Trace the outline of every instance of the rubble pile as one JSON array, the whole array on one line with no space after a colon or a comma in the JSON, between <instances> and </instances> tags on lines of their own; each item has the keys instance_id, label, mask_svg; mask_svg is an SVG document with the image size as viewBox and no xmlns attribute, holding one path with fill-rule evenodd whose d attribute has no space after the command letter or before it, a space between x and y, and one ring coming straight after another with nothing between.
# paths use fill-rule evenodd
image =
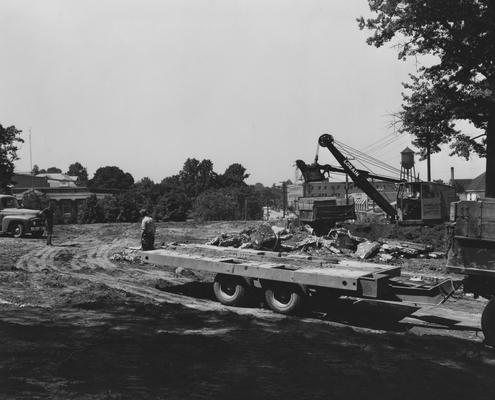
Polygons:
<instances>
[{"instance_id":1,"label":"rubble pile","mask_svg":"<svg viewBox=\"0 0 495 400\"><path fill-rule=\"evenodd\" d=\"M435 251L431 245L393 239L381 238L374 241L351 234L349 230L344 228L331 229L327 235L319 237L315 235L311 227L307 226L294 227L290 226L286 228L277 226L272 226L268 223L263 223L258 226L247 229L239 233L228 234L224 233L208 242L209 245L225 247L246 248L283 252L298 252L322 257L330 255L348 256L364 260L372 259L381 262L390 262L397 259L408 258L444 258L446 253Z\"/></svg>"},{"instance_id":2,"label":"rubble pile","mask_svg":"<svg viewBox=\"0 0 495 400\"><path fill-rule=\"evenodd\" d=\"M127 249L120 252L114 253L110 258L111 261L122 261L134 263L140 263L141 259L139 255L137 254L135 250L134 250Z\"/></svg>"}]
</instances>

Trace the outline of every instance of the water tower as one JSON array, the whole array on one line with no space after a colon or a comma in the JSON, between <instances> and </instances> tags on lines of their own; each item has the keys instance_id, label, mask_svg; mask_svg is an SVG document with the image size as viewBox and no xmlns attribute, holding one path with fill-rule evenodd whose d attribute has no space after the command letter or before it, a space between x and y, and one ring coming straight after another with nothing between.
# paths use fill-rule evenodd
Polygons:
<instances>
[{"instance_id":1,"label":"water tower","mask_svg":"<svg viewBox=\"0 0 495 400\"><path fill-rule=\"evenodd\" d=\"M407 147L401 152L401 164L400 179L404 179L407 181L412 181L416 180L415 175L414 151Z\"/></svg>"}]
</instances>

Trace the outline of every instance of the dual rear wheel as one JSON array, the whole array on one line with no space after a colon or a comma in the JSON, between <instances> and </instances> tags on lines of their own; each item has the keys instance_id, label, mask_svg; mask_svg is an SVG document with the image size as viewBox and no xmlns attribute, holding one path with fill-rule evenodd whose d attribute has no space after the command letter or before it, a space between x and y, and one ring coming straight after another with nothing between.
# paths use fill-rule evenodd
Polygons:
<instances>
[{"instance_id":1,"label":"dual rear wheel","mask_svg":"<svg viewBox=\"0 0 495 400\"><path fill-rule=\"evenodd\" d=\"M301 290L298 286L287 283L282 283L275 282L265 284L264 291L265 301L269 308L276 312L284 314L293 314L300 310L303 302L303 294ZM214 293L219 302L225 305L232 306L239 306L247 304L249 297L250 287L244 278L235 275L217 274L213 285Z\"/></svg>"},{"instance_id":2,"label":"dual rear wheel","mask_svg":"<svg viewBox=\"0 0 495 400\"><path fill-rule=\"evenodd\" d=\"M481 319L481 325L483 333L485 337L485 341L487 345L495 346L495 298L492 298L488 303L483 311Z\"/></svg>"}]
</instances>

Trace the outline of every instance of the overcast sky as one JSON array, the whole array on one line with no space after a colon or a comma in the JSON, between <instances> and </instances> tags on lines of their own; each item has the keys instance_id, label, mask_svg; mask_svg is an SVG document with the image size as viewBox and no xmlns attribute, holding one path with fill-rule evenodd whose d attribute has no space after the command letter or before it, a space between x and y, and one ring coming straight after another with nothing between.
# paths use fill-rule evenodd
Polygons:
<instances>
[{"instance_id":1,"label":"overcast sky","mask_svg":"<svg viewBox=\"0 0 495 400\"><path fill-rule=\"evenodd\" d=\"M78 161L86 166L91 177L98 167L115 164L138 179L147 176L156 181L177 173L187 158L210 159L216 172L222 173L228 165L238 161L251 173L250 183L261 182L267 185L294 178L294 161L299 158L311 163L315 155L317 140L322 133L330 133L345 144L361 149L393 133L390 114L400 109L402 82L418 67L415 60L400 62L391 46L379 49L365 45L367 33L359 31L355 18L369 15L366 0L91 0L31 0L0 0L0 123L5 126L14 125L23 131L24 143L17 166L18 171L30 170L28 139L31 128L33 163L43 168L56 166L66 171L69 164ZM469 162L449 157L447 151L432 158L433 178L449 179L451 166L455 166L457 178L473 177L484 171L484 160L475 159ZM399 152L411 142L405 134L389 145L376 148L371 154L399 168ZM321 150L319 162L336 164L327 150ZM416 166L422 178L427 179L423 162Z\"/></svg>"}]
</instances>

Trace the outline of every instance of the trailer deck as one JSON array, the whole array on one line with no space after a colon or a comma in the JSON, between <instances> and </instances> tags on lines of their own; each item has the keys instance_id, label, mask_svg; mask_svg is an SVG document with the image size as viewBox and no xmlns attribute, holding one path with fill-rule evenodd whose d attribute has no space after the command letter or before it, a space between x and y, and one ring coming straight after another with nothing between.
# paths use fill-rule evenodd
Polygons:
<instances>
[{"instance_id":1,"label":"trailer deck","mask_svg":"<svg viewBox=\"0 0 495 400\"><path fill-rule=\"evenodd\" d=\"M285 253L227 248L203 245L178 245L174 247L141 252L142 260L147 263L177 268L181 268L208 272L216 275L215 281L217 298L226 305L238 305L236 290L244 295L245 287L250 287L286 293L280 298L289 298L295 293L302 297L316 293L330 294L334 298L342 295L354 297L397 302L408 302L416 304L439 304L446 300L455 290L451 279L440 282L412 282L400 277L401 267L352 260L315 258L303 256L295 256Z\"/></svg>"}]
</instances>

